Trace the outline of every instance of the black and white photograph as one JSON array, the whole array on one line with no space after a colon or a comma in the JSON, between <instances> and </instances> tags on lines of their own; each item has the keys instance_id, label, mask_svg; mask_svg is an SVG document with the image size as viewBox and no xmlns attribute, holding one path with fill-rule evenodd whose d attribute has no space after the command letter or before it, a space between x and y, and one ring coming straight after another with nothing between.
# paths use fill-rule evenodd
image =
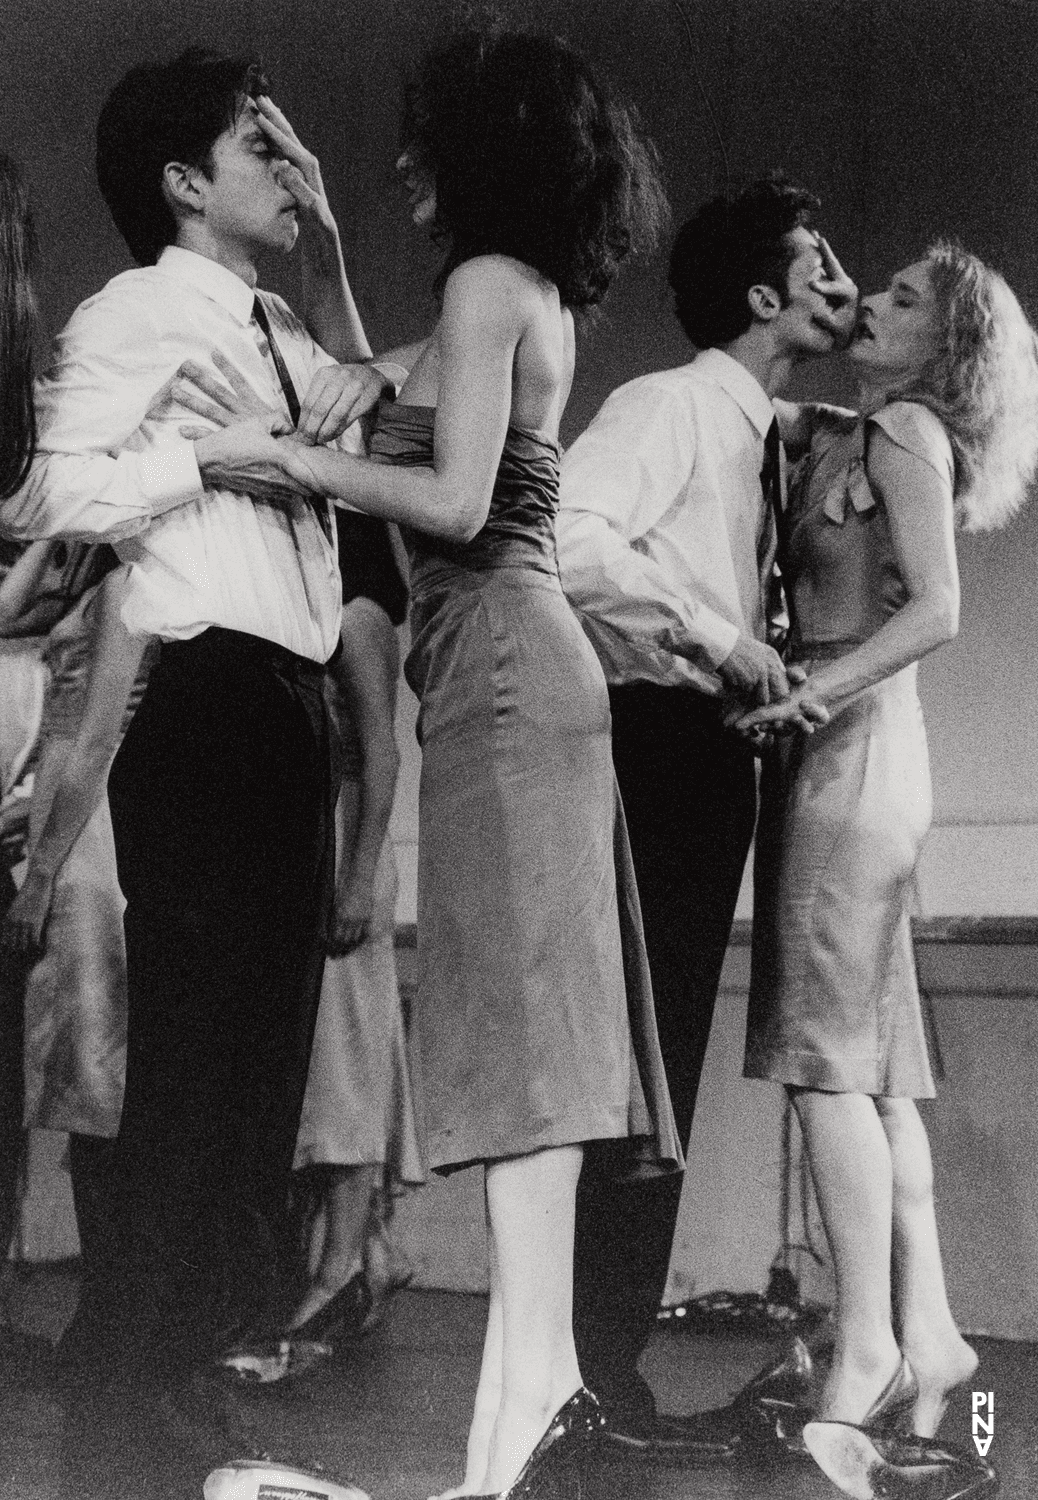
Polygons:
<instances>
[{"instance_id":1,"label":"black and white photograph","mask_svg":"<svg viewBox=\"0 0 1038 1500\"><path fill-rule=\"evenodd\" d=\"M1015 0L11 0L0 29L0 1500L1034 1500L1038 1462L1038 5Z\"/></svg>"}]
</instances>

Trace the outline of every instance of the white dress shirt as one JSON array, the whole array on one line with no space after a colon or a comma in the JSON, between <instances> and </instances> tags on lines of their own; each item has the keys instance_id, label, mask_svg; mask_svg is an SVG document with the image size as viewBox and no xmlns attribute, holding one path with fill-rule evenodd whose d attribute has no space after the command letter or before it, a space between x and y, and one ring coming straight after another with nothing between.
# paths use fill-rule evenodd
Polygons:
<instances>
[{"instance_id":1,"label":"white dress shirt","mask_svg":"<svg viewBox=\"0 0 1038 1500\"><path fill-rule=\"evenodd\" d=\"M313 506L304 499L279 505L227 490L204 490L191 443L179 435L181 425L210 425L168 397L168 385L185 359L197 360L222 380L211 359L217 349L267 403L288 412L267 340L252 319L254 288L219 263L179 247L166 247L155 265L122 273L81 304L55 343L51 363L37 387L39 452L26 485L0 508L0 527L17 538L61 536L109 541L132 567L123 618L132 633L184 640L215 624L268 639L303 657L324 662L339 638L341 590L335 547L327 541ZM271 330L301 399L318 369L334 363L280 298L263 293ZM356 426L339 443L362 452Z\"/></svg>"},{"instance_id":2,"label":"white dress shirt","mask_svg":"<svg viewBox=\"0 0 1038 1500\"><path fill-rule=\"evenodd\" d=\"M730 654L740 634L765 637L766 582L774 560L773 528L765 515L761 481L765 436L776 413L768 396L746 368L718 349L701 352L689 365L640 377L611 393L588 428L563 455L557 538L561 579L612 684L639 681L691 686L714 695L721 689L715 668Z\"/></svg>"}]
</instances>

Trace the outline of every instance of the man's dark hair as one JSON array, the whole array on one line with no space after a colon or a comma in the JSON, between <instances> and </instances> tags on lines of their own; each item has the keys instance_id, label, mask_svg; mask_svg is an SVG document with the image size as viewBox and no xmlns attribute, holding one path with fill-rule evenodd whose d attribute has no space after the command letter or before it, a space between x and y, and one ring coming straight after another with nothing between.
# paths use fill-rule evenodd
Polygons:
<instances>
[{"instance_id":1,"label":"man's dark hair","mask_svg":"<svg viewBox=\"0 0 1038 1500\"><path fill-rule=\"evenodd\" d=\"M252 58L223 56L192 47L168 63L139 65L124 76L110 93L102 109L97 128L96 165L98 184L116 225L138 264L153 264L164 247L176 240L177 223L162 191L163 170L169 162L182 162L212 175L211 150L216 139L234 123L245 99L268 91L259 61Z\"/></svg>"},{"instance_id":2,"label":"man's dark hair","mask_svg":"<svg viewBox=\"0 0 1038 1500\"><path fill-rule=\"evenodd\" d=\"M679 230L672 250L669 273L678 321L693 344L701 349L726 345L746 331L753 321L747 294L752 285L769 285L780 295L783 307L788 299L788 270L795 256L787 237L798 227L810 227L812 214L820 208L819 201L804 189L789 183L781 172L773 172L731 197L721 195L705 203Z\"/></svg>"}]
</instances>

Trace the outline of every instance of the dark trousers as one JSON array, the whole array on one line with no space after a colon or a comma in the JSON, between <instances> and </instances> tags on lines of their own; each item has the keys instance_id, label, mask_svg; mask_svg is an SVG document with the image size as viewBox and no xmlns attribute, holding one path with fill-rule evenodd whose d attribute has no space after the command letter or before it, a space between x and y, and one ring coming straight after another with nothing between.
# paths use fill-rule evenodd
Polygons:
<instances>
[{"instance_id":1,"label":"dark trousers","mask_svg":"<svg viewBox=\"0 0 1038 1500\"><path fill-rule=\"evenodd\" d=\"M661 1047L679 1134L687 1145L718 986L757 810L753 753L722 727L717 703L696 691L636 683L610 690L614 763L626 813L641 904ZM653 1397L635 1367L653 1329L665 1284L681 1189L680 1176L622 1185L598 1170L590 1153L578 1189L575 1270L575 1330L583 1378L615 1414L636 1422L653 1419Z\"/></svg>"},{"instance_id":2,"label":"dark trousers","mask_svg":"<svg viewBox=\"0 0 1038 1500\"><path fill-rule=\"evenodd\" d=\"M213 627L192 640L165 645L112 770L109 787L120 882L127 901L128 1052L125 1102L118 1139L110 1151L81 1144L73 1154L76 1195L89 1220L82 1316L74 1323L67 1353L102 1352L117 1363L137 1349L145 1368L172 1375L204 1359L242 1324L271 1316L286 1294L289 1247L288 1193L322 970L320 938L327 911L333 863L329 743L322 669L255 638Z\"/></svg>"}]
</instances>

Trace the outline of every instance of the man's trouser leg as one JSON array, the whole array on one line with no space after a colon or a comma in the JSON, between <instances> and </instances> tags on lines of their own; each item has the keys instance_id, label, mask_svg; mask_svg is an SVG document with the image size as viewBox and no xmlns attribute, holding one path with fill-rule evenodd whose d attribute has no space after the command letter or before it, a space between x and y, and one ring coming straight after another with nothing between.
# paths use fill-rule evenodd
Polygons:
<instances>
[{"instance_id":1,"label":"man's trouser leg","mask_svg":"<svg viewBox=\"0 0 1038 1500\"><path fill-rule=\"evenodd\" d=\"M721 971L755 819L756 793L753 755L745 745L722 728L716 702L692 690L638 684L611 689L614 761L626 814L641 903L661 1046L679 1134L687 1144ZM590 1153L578 1192L574 1323L583 1378L619 1419L650 1424L655 1412L651 1393L637 1371L637 1362L652 1332L665 1285L681 1189L680 1177L625 1184L601 1176Z\"/></svg>"}]
</instances>

